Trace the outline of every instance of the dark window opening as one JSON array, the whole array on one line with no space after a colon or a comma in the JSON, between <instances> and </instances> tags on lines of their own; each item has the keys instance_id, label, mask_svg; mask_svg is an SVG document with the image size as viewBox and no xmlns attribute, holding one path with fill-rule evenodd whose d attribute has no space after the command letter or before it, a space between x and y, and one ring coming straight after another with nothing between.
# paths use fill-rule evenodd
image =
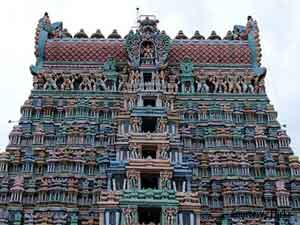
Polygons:
<instances>
[{"instance_id":1,"label":"dark window opening","mask_svg":"<svg viewBox=\"0 0 300 225\"><path fill-rule=\"evenodd\" d=\"M123 189L124 177L123 175L116 175L112 177L111 188L113 190L121 190Z\"/></svg>"},{"instance_id":2,"label":"dark window opening","mask_svg":"<svg viewBox=\"0 0 300 225\"><path fill-rule=\"evenodd\" d=\"M150 98L145 98L143 102L144 107L151 106L151 107L155 107L156 105L156 99Z\"/></svg>"},{"instance_id":3,"label":"dark window opening","mask_svg":"<svg viewBox=\"0 0 300 225\"><path fill-rule=\"evenodd\" d=\"M143 78L144 82L151 82L152 80L152 73L143 73Z\"/></svg>"},{"instance_id":4,"label":"dark window opening","mask_svg":"<svg viewBox=\"0 0 300 225\"><path fill-rule=\"evenodd\" d=\"M182 212L178 214L178 218L179 224L186 225L195 225L195 215L191 212ZM191 220L191 217L194 217L194 220Z\"/></svg>"},{"instance_id":5,"label":"dark window opening","mask_svg":"<svg viewBox=\"0 0 300 225\"><path fill-rule=\"evenodd\" d=\"M158 189L159 183L159 175L157 174L141 174L141 189L149 189L147 188L154 189Z\"/></svg>"},{"instance_id":6,"label":"dark window opening","mask_svg":"<svg viewBox=\"0 0 300 225\"><path fill-rule=\"evenodd\" d=\"M157 147L155 146L143 146L142 149L142 156L145 160L146 159L150 157L153 159L157 159L156 158Z\"/></svg>"},{"instance_id":7,"label":"dark window opening","mask_svg":"<svg viewBox=\"0 0 300 225\"><path fill-rule=\"evenodd\" d=\"M148 133L147 132L153 133L154 131L155 133L156 127L156 118L152 117L143 117L142 120L142 132Z\"/></svg>"},{"instance_id":8,"label":"dark window opening","mask_svg":"<svg viewBox=\"0 0 300 225\"><path fill-rule=\"evenodd\" d=\"M161 220L161 208L140 208L139 206L138 211L138 215L139 223L142 224L150 224L148 223L160 224Z\"/></svg>"},{"instance_id":9,"label":"dark window opening","mask_svg":"<svg viewBox=\"0 0 300 225\"><path fill-rule=\"evenodd\" d=\"M181 192L186 192L187 190L187 183L185 179L182 179L178 178L174 180L175 182L176 187L176 191Z\"/></svg>"}]
</instances>

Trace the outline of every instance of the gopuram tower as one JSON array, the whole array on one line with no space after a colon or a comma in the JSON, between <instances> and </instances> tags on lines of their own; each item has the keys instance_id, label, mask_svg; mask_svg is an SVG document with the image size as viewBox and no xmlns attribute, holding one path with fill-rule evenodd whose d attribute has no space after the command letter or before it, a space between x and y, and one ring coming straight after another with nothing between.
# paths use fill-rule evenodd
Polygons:
<instances>
[{"instance_id":1,"label":"gopuram tower","mask_svg":"<svg viewBox=\"0 0 300 225\"><path fill-rule=\"evenodd\" d=\"M123 39L115 29L106 39L99 29L89 37L82 29L73 36L59 23L51 23L47 13L39 21L36 31L35 46L36 64L32 66L33 88L29 97L21 108L21 118L10 134L6 151L0 154L0 225L210 225L300 225L300 164L290 147L290 139L277 120L277 115L266 94L264 83L267 70L260 65L261 51L257 22L249 16L246 26L235 26L223 39L213 31L206 40L197 30L192 38L187 38L181 30L174 39L158 29L158 20L153 16L140 16L137 31L130 31Z\"/></svg>"}]
</instances>

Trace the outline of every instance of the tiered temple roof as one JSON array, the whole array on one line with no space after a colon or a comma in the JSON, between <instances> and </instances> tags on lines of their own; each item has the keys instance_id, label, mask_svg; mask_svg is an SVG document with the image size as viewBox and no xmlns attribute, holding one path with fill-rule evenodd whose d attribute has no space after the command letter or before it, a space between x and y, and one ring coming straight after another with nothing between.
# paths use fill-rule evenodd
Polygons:
<instances>
[{"instance_id":1,"label":"tiered temple roof","mask_svg":"<svg viewBox=\"0 0 300 225\"><path fill-rule=\"evenodd\" d=\"M61 22L51 23L47 12L39 21L36 31L35 46L36 64L30 67L33 78L33 88L29 97L21 108L22 117L10 134L6 151L0 154L0 224L29 225L62 224L69 225L159 225L300 225L300 163L290 147L290 139L277 120L277 114L266 95L265 84L266 69L260 65L261 53L258 25L252 17L248 17L246 26L237 25L222 38L214 31L205 39L198 30L190 39L181 30L174 39L158 29L158 21L155 16L140 16L138 29L130 32L123 38L115 29L106 39L99 29L90 36L82 29L73 36L63 27Z\"/></svg>"}]
</instances>

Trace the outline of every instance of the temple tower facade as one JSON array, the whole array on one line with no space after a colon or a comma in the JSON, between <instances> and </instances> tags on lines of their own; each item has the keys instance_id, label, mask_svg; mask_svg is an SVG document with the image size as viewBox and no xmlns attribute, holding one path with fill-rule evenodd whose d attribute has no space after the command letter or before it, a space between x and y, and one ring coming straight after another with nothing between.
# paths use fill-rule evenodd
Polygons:
<instances>
[{"instance_id":1,"label":"temple tower facade","mask_svg":"<svg viewBox=\"0 0 300 225\"><path fill-rule=\"evenodd\" d=\"M21 108L21 118L10 134L6 151L0 154L0 224L23 225L184 225L300 225L300 163L290 148L290 139L277 120L277 114L266 95L264 81L267 70L261 66L261 52L258 27L256 21L249 17L246 26L237 25L222 38L214 32L206 39L198 31L189 39L181 30L173 40L165 32L158 29L158 21L155 16L140 16L137 30L130 31L123 39L115 29L106 39L99 29L89 37L82 29L73 36L63 27L61 22L51 23L47 13L39 21L36 31L35 46L36 64L30 67L33 78L33 88L29 97Z\"/></svg>"}]
</instances>

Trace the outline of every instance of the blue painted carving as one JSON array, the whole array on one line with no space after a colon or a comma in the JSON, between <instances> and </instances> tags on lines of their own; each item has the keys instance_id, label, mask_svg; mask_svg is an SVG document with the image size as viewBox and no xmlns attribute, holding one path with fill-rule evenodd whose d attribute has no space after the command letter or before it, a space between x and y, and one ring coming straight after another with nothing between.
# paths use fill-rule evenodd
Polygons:
<instances>
[{"instance_id":1,"label":"blue painted carving","mask_svg":"<svg viewBox=\"0 0 300 225\"><path fill-rule=\"evenodd\" d=\"M37 31L36 42L37 42L36 51L37 60L36 65L31 65L30 68L31 73L35 75L38 74L42 67L45 57L45 46L48 39L54 37L62 31L62 26L63 28L62 22L56 22L51 24L48 14L49 13L45 13L43 17L39 20Z\"/></svg>"},{"instance_id":2,"label":"blue painted carving","mask_svg":"<svg viewBox=\"0 0 300 225\"><path fill-rule=\"evenodd\" d=\"M258 49L257 42L258 35L259 29L258 31L257 21L253 20L251 16L249 16L248 19L247 26L235 25L233 29L233 34L234 32L235 37L248 40L248 44L250 48L251 53L251 57L252 67L253 70L257 76L265 75L266 73L266 68L264 67L260 67L259 63L257 62L259 61L257 55L258 57L257 50Z\"/></svg>"}]
</instances>

